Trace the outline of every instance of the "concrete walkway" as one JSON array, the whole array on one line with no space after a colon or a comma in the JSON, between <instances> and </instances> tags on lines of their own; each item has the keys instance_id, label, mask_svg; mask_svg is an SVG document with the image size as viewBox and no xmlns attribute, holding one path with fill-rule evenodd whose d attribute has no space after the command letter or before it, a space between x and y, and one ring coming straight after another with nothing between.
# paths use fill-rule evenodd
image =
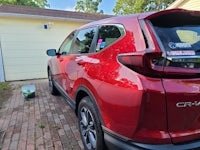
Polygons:
<instances>
[{"instance_id":1,"label":"concrete walkway","mask_svg":"<svg viewBox=\"0 0 200 150\"><path fill-rule=\"evenodd\" d=\"M79 150L84 149L81 140L77 124L77 119L74 113L65 101L63 97L59 96L53 96L49 93L48 88L48 83L46 79L44 80L34 80L18 82L12 82L14 89L12 94L9 100L5 104L3 108L0 113L0 142L2 150L41 150L45 149L52 150ZM21 91L21 86L28 84L34 84L36 87L36 97L31 99L28 101L23 98Z\"/></svg>"}]
</instances>

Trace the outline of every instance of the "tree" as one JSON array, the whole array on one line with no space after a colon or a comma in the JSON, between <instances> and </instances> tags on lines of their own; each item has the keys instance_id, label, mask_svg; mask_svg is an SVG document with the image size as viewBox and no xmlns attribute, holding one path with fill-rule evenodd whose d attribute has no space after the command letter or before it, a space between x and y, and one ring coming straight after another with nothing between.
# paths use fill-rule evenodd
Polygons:
<instances>
[{"instance_id":1,"label":"tree","mask_svg":"<svg viewBox=\"0 0 200 150\"><path fill-rule=\"evenodd\" d=\"M129 14L138 13L149 11L163 10L164 9L168 7L174 0L117 0L117 1L113 10L113 12L117 15Z\"/></svg>"},{"instance_id":2,"label":"tree","mask_svg":"<svg viewBox=\"0 0 200 150\"><path fill-rule=\"evenodd\" d=\"M49 7L49 3L48 5L47 0L1 0L0 3L0 5L6 4L21 5L30 6L34 7L38 7L42 8Z\"/></svg>"},{"instance_id":3,"label":"tree","mask_svg":"<svg viewBox=\"0 0 200 150\"><path fill-rule=\"evenodd\" d=\"M99 4L103 1L101 0L78 0L76 4L75 9L77 11L91 13L102 13L103 15L103 10L98 11L98 8Z\"/></svg>"}]
</instances>

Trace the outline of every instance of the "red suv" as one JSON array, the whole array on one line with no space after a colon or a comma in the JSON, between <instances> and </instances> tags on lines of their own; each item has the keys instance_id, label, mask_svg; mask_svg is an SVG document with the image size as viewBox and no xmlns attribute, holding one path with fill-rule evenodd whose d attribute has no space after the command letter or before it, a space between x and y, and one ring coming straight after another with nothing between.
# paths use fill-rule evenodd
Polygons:
<instances>
[{"instance_id":1,"label":"red suv","mask_svg":"<svg viewBox=\"0 0 200 150\"><path fill-rule=\"evenodd\" d=\"M63 94L69 104L78 116L79 127L83 143L86 150L103 150L106 148L113 150L122 149L126 150L141 149L164 150L175 150L196 149L200 149L200 12L177 9L163 11L116 17L110 18L90 23L79 28L71 33L62 44L58 51L51 49L47 51L48 56L53 56L48 63L48 74L50 90L52 94L56 94L58 91Z\"/></svg>"}]
</instances>

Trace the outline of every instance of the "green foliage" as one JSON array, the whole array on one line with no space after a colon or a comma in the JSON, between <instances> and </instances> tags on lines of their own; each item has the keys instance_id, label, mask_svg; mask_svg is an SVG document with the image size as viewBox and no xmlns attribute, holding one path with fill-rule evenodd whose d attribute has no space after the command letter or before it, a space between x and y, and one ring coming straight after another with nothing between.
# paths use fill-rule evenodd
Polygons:
<instances>
[{"instance_id":1,"label":"green foliage","mask_svg":"<svg viewBox=\"0 0 200 150\"><path fill-rule=\"evenodd\" d=\"M6 4L21 5L27 6L38 7L42 8L49 7L49 3L48 5L47 0L0 0L0 5Z\"/></svg>"},{"instance_id":2,"label":"green foliage","mask_svg":"<svg viewBox=\"0 0 200 150\"><path fill-rule=\"evenodd\" d=\"M98 8L99 4L103 1L101 0L78 0L76 4L75 9L77 11L91 13L99 13L103 14L103 10L98 11Z\"/></svg>"},{"instance_id":3,"label":"green foliage","mask_svg":"<svg viewBox=\"0 0 200 150\"><path fill-rule=\"evenodd\" d=\"M10 89L10 86L8 82L0 82L0 92L3 92Z\"/></svg>"},{"instance_id":4,"label":"green foliage","mask_svg":"<svg viewBox=\"0 0 200 150\"><path fill-rule=\"evenodd\" d=\"M120 15L129 14L145 12L150 11L162 10L168 7L174 0L117 0L117 1L113 10L113 11L116 15Z\"/></svg>"}]
</instances>

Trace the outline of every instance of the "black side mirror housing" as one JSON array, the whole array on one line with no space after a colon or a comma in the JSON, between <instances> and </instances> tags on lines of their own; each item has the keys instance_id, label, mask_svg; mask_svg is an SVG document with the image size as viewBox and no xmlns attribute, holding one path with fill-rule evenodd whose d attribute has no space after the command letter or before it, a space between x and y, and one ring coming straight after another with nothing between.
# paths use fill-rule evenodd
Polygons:
<instances>
[{"instance_id":1,"label":"black side mirror housing","mask_svg":"<svg viewBox=\"0 0 200 150\"><path fill-rule=\"evenodd\" d=\"M57 49L48 49L46 52L47 55L50 56L56 56L57 55L56 50Z\"/></svg>"}]
</instances>

